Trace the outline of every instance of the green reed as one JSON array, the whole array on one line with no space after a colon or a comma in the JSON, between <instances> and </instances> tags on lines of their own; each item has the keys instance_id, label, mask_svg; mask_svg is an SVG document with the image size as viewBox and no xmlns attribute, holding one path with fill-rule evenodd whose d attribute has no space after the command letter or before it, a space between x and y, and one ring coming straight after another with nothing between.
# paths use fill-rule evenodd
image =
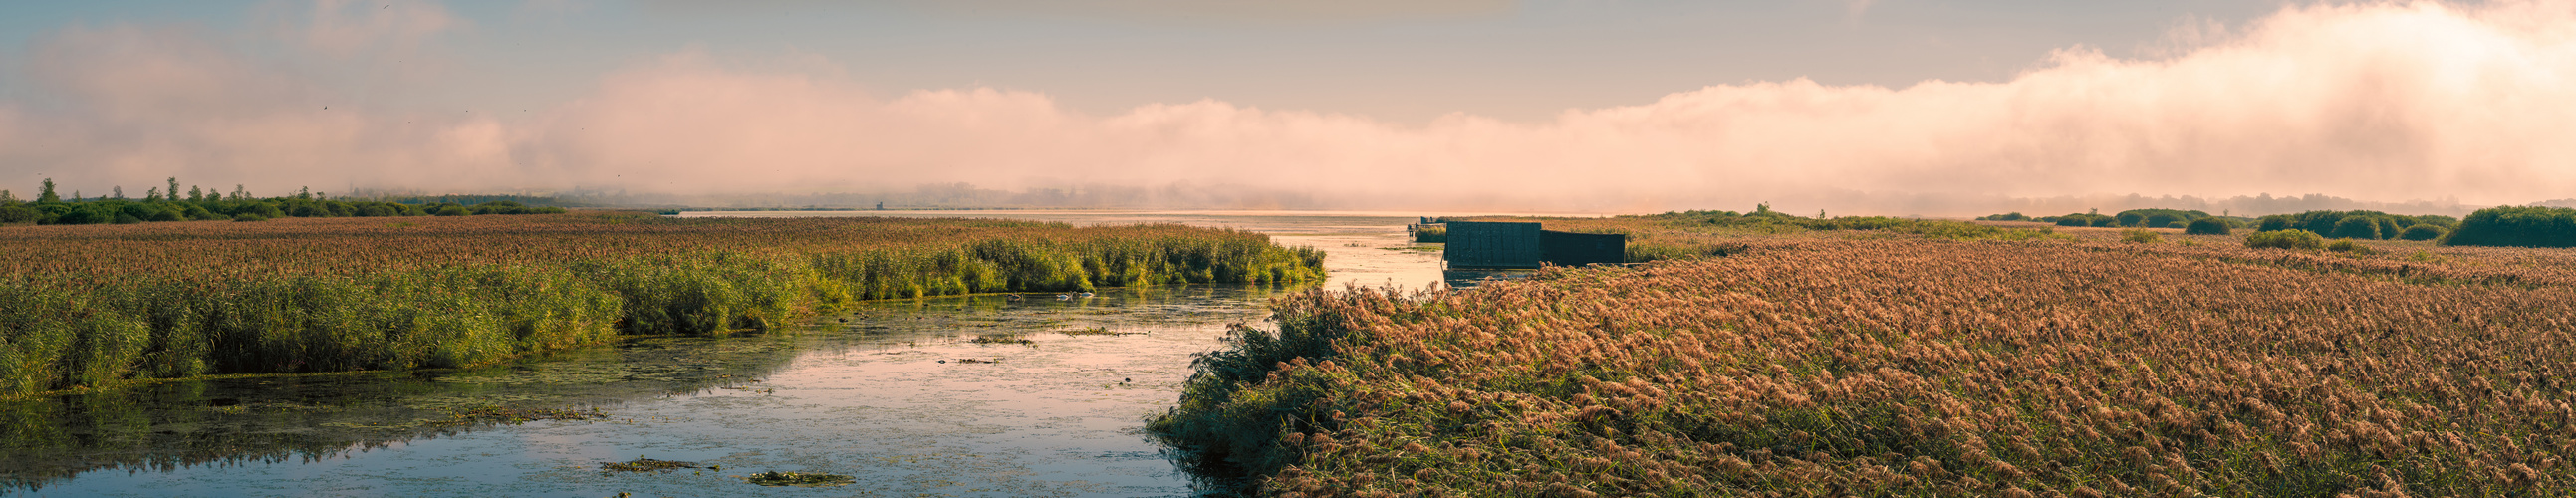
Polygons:
<instances>
[{"instance_id":1,"label":"green reed","mask_svg":"<svg viewBox=\"0 0 2576 498\"><path fill-rule=\"evenodd\" d=\"M1081 228L1058 225L1004 226L1006 231L903 243L878 240L840 245L803 241L791 246L760 246L758 237L740 237L735 247L656 254L606 254L552 258L517 256L381 269L270 273L64 271L0 276L0 396L109 384L122 379L184 377L210 374L316 372L473 366L546 350L605 342L621 334L718 334L769 328L855 301L996 292L1080 292L1104 287L1204 283L1284 283L1321 279L1321 251L1280 247L1258 233L1168 226ZM956 221L958 230L994 228L990 222ZM1064 232L1111 230L1070 238Z\"/></svg>"}]
</instances>

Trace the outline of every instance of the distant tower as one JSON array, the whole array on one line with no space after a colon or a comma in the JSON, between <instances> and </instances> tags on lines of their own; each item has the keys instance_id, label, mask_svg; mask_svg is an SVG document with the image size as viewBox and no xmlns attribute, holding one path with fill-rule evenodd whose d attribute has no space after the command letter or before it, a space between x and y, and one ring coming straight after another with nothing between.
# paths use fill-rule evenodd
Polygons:
<instances>
[{"instance_id":1,"label":"distant tower","mask_svg":"<svg viewBox=\"0 0 2576 498\"><path fill-rule=\"evenodd\" d=\"M876 203L875 209L879 211L885 211L884 202L880 201L881 202Z\"/></svg>"}]
</instances>

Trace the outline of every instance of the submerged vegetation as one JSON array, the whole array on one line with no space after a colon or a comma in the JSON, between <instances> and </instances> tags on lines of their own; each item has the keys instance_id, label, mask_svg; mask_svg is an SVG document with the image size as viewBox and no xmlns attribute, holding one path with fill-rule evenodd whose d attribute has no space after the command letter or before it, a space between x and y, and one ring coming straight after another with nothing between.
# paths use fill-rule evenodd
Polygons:
<instances>
[{"instance_id":1,"label":"submerged vegetation","mask_svg":"<svg viewBox=\"0 0 2576 498\"><path fill-rule=\"evenodd\" d=\"M22 227L0 232L0 396L113 383L120 380L234 373L275 373L471 366L534 352L601 342L622 334L715 334L761 328L856 300L1015 291L1087 291L1098 287L1217 282L1293 282L1320 279L1322 254L1317 250L1279 247L1258 233L1166 225L1078 228L1058 223L977 220L819 219L671 219L628 213L578 213L511 217L426 218L396 223L364 218L299 219L262 223L183 223L74 227Z\"/></svg>"},{"instance_id":2,"label":"submerged vegetation","mask_svg":"<svg viewBox=\"0 0 2576 498\"><path fill-rule=\"evenodd\" d=\"M770 471L748 475L744 477L747 482L765 486L831 487L856 483L856 479L852 476L820 473L798 473Z\"/></svg>"},{"instance_id":3,"label":"submerged vegetation","mask_svg":"<svg viewBox=\"0 0 2576 498\"><path fill-rule=\"evenodd\" d=\"M2439 247L2419 242L2341 241L2355 248L2412 243L2417 251L2283 252L2217 235L2180 235L2181 244L2133 244L2106 230L2013 241L1768 228L1760 223L1733 225L1731 233L1667 234L1671 217L1616 220L1645 240L1678 239L1732 245L1721 257L1679 259L1631 268L1551 269L1530 280L1432 292L1312 291L1274 301L1276 329L1237 328L1229 348L1202 356L1178 406L1150 427L1179 446L1248 473L1258 494L1276 496L2504 496L2546 494L2576 486L2576 398L2568 390L2576 363L2576 254L2561 250ZM2296 246L2323 247L2314 233L2280 231L2300 236Z\"/></svg>"}]
</instances>

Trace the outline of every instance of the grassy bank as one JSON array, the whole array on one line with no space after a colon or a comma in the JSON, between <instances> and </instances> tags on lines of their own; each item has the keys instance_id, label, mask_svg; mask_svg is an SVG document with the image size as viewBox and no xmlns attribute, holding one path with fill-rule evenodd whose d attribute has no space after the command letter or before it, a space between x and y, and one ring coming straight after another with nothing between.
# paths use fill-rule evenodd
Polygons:
<instances>
[{"instance_id":1,"label":"grassy bank","mask_svg":"<svg viewBox=\"0 0 2576 498\"><path fill-rule=\"evenodd\" d=\"M1177 408L1151 425L1178 444L1246 469L1266 496L2395 496L2547 494L2576 484L2576 413L2568 386L2576 382L2576 300L2568 251L2464 250L2393 240L2371 255L2246 248L2233 237L2173 235L2169 242L2131 243L2103 229L2023 241L1974 240L1842 231L1730 236L1728 257L1670 261L1629 269L1554 271L1534 280L1441 293L1309 292L1279 301L1276 330L1238 329L1234 347L1207 355Z\"/></svg>"},{"instance_id":2,"label":"grassy bank","mask_svg":"<svg viewBox=\"0 0 2576 498\"><path fill-rule=\"evenodd\" d=\"M989 292L1084 291L1095 287L1220 282L1296 282L1322 277L1320 252L1278 247L1258 233L1164 225L1077 228L1062 224L981 220L807 219L672 219L621 213L407 219L282 219L264 223L199 222L94 226L37 226L0 232L0 396L105 384L118 380L234 373L306 372L478 365L537 351L601 342L620 334L716 334L763 327L855 300Z\"/></svg>"}]
</instances>

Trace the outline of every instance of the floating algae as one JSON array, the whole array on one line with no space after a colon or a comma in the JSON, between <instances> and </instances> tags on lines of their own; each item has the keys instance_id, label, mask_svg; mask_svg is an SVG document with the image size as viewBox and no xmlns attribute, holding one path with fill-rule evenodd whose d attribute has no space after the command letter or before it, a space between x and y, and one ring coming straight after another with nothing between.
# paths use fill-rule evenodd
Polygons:
<instances>
[{"instance_id":1,"label":"floating algae","mask_svg":"<svg viewBox=\"0 0 2576 498\"><path fill-rule=\"evenodd\" d=\"M1126 332L1112 331L1102 327L1089 327L1085 328L1060 331L1059 333L1070 336L1114 336L1137 335L1147 334L1147 332Z\"/></svg>"},{"instance_id":2,"label":"floating algae","mask_svg":"<svg viewBox=\"0 0 2576 498\"><path fill-rule=\"evenodd\" d=\"M852 476L820 473L789 473L772 471L745 476L746 482L767 486L830 487L855 483L856 479Z\"/></svg>"},{"instance_id":3,"label":"floating algae","mask_svg":"<svg viewBox=\"0 0 2576 498\"><path fill-rule=\"evenodd\" d=\"M667 471L682 468L712 468L701 466L694 462L659 460L648 458L640 457L631 461L601 463L602 471L634 472ZM720 471L720 467L711 467Z\"/></svg>"}]
</instances>

